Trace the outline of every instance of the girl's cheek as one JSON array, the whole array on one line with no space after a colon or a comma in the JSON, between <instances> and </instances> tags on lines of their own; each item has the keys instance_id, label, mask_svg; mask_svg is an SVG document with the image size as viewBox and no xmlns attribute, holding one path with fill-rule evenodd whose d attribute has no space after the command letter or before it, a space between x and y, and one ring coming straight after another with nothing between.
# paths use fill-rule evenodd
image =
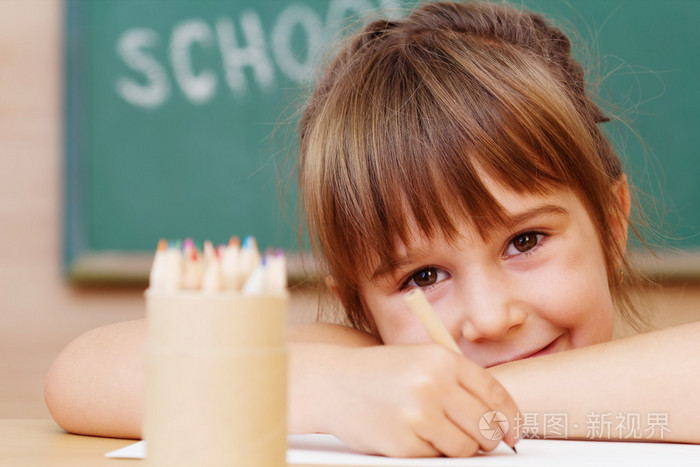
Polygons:
<instances>
[{"instance_id":1,"label":"girl's cheek","mask_svg":"<svg viewBox=\"0 0 700 467\"><path fill-rule=\"evenodd\" d=\"M541 270L534 281L537 282L521 289L530 296L531 309L539 314L543 318L555 325L568 328L587 321L586 312L594 300L592 300L590 286L580 272L573 272L567 268L557 267L552 267Z\"/></svg>"},{"instance_id":2,"label":"girl's cheek","mask_svg":"<svg viewBox=\"0 0 700 467\"><path fill-rule=\"evenodd\" d=\"M403 299L403 295L396 295L389 297L376 297L368 301L375 323L378 328L384 343L393 345L400 344L425 343L429 342L429 338L426 334L417 318L415 318Z\"/></svg>"},{"instance_id":3,"label":"girl's cheek","mask_svg":"<svg viewBox=\"0 0 700 467\"><path fill-rule=\"evenodd\" d=\"M611 295L606 282L601 280L599 274L586 274L583 268L577 273L562 274L551 281L550 304L546 309L547 320L558 326L569 330L572 347L576 348L608 341L611 337L614 308Z\"/></svg>"}]
</instances>

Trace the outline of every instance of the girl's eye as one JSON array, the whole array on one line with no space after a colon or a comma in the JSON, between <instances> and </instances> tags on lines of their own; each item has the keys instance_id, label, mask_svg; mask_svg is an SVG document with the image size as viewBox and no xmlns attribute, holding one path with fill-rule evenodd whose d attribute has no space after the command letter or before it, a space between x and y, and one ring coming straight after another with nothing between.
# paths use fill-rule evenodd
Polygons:
<instances>
[{"instance_id":1,"label":"girl's eye","mask_svg":"<svg viewBox=\"0 0 700 467\"><path fill-rule=\"evenodd\" d=\"M426 267L416 272L410 276L403 287L419 287L424 288L429 287L449 277L448 273L435 267Z\"/></svg>"},{"instance_id":2,"label":"girl's eye","mask_svg":"<svg viewBox=\"0 0 700 467\"><path fill-rule=\"evenodd\" d=\"M504 254L507 257L516 256L521 254L530 252L537 248L544 236L543 234L535 232L525 232L514 237L510 242Z\"/></svg>"}]
</instances>

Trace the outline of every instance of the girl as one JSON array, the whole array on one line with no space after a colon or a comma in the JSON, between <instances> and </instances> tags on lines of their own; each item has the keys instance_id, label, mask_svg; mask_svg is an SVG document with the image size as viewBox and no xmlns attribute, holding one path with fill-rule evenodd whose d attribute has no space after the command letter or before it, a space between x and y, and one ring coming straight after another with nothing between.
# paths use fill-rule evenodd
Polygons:
<instances>
[{"instance_id":1,"label":"girl","mask_svg":"<svg viewBox=\"0 0 700 467\"><path fill-rule=\"evenodd\" d=\"M328 269L328 284L342 303L351 327L318 324L290 330L289 432L329 432L360 451L396 456L469 456L498 444L479 433L478 420L493 409L505 414L511 425L503 440L513 447L520 435L598 439L650 439L698 443L700 437L694 428L700 412L693 396L700 390L698 323L610 342L615 310L634 321L627 292L632 274L625 258L631 196L619 160L598 126L607 119L586 94L581 67L570 57L569 39L538 16L494 3L434 3L421 6L403 20L373 22L354 36L325 69L300 121L299 185L313 244ZM78 338L57 359L47 379L46 400L56 421L68 431L101 435L139 437L144 323L132 322L99 329ZM461 356L434 345L402 299L409 290L421 287L463 352Z\"/></svg>"}]
</instances>

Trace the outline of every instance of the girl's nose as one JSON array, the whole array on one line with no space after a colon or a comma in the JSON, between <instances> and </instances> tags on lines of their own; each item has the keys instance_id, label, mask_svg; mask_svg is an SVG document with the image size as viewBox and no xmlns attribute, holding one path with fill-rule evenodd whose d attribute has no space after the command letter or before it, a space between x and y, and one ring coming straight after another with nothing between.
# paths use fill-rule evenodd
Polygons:
<instances>
[{"instance_id":1,"label":"girl's nose","mask_svg":"<svg viewBox=\"0 0 700 467\"><path fill-rule=\"evenodd\" d=\"M522 325L528 316L522 305L504 283L483 280L478 282L478 287L470 287L469 297L465 297L463 303L464 310L463 314L462 331L463 337L469 341L476 342L483 340L499 340L504 338Z\"/></svg>"}]
</instances>

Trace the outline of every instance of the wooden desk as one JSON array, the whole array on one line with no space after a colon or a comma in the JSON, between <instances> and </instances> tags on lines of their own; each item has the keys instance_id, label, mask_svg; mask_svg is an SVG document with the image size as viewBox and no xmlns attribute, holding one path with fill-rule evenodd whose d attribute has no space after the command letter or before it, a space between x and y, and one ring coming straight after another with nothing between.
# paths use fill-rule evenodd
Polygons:
<instances>
[{"instance_id":1,"label":"wooden desk","mask_svg":"<svg viewBox=\"0 0 700 467\"><path fill-rule=\"evenodd\" d=\"M129 440L73 435L65 432L51 420L26 420L0 419L0 467L62 467L66 466L75 467L138 467L143 465L143 461L126 459L108 459L104 457L105 453L132 444L135 440ZM293 467L306 467L299 464Z\"/></svg>"},{"instance_id":2,"label":"wooden desk","mask_svg":"<svg viewBox=\"0 0 700 467\"><path fill-rule=\"evenodd\" d=\"M103 466L116 467L123 466L125 461L108 459L104 458L105 453L125 446L134 442L129 440L82 436L67 434L51 420L13 420L0 420L0 465L10 467L43 467L82 466L99 467Z\"/></svg>"}]
</instances>

